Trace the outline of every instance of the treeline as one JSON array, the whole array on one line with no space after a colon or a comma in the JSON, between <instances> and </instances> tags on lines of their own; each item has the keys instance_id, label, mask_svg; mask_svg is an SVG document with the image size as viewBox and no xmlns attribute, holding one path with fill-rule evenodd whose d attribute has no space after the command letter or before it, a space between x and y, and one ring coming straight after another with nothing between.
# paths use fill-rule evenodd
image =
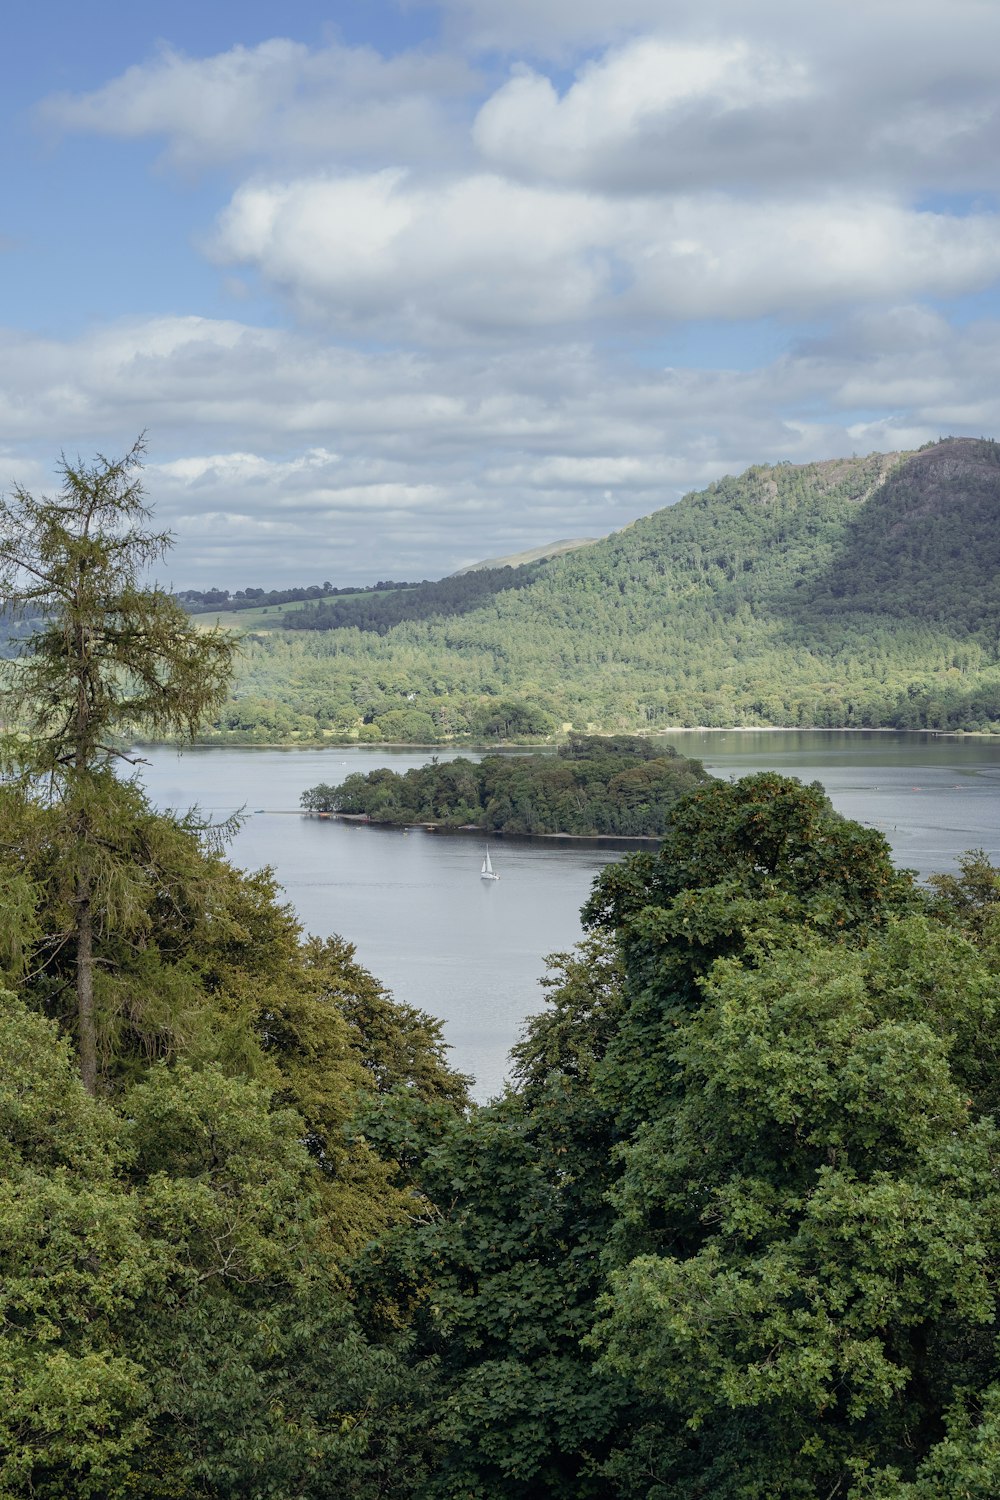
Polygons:
<instances>
[{"instance_id":1,"label":"treeline","mask_svg":"<svg viewBox=\"0 0 1000 1500\"><path fill-rule=\"evenodd\" d=\"M649 836L663 835L676 801L710 778L700 762L680 756L674 748L624 736L601 738L574 735L555 755L489 756L477 764L465 758L431 764L399 774L386 770L352 774L336 787L320 784L302 793L301 804L308 811L360 815L391 824L424 822L453 827L474 826L490 833Z\"/></svg>"},{"instance_id":2,"label":"treeline","mask_svg":"<svg viewBox=\"0 0 1000 1500\"><path fill-rule=\"evenodd\" d=\"M329 582L312 586L279 590L269 590L253 587L231 593L224 589L199 590L189 589L177 592L174 597L190 614L254 609L303 601L319 600L329 596L353 595L412 589L420 586L414 583L381 580L369 586L336 588Z\"/></svg>"},{"instance_id":3,"label":"treeline","mask_svg":"<svg viewBox=\"0 0 1000 1500\"><path fill-rule=\"evenodd\" d=\"M439 597L432 618L406 618L381 635L382 626L282 633L247 641L235 699L212 732L221 739L373 739L446 742L479 736L477 716L491 701L515 699L538 710L548 724L621 733L681 726L774 725L807 728L1000 729L1000 533L994 523L1000 492L996 445L951 439L915 455L870 457L803 466L760 466L717 484L576 553L516 572L520 588L506 588L464 613L446 614ZM417 590L380 601L403 611L435 596Z\"/></svg>"},{"instance_id":4,"label":"treeline","mask_svg":"<svg viewBox=\"0 0 1000 1500\"><path fill-rule=\"evenodd\" d=\"M681 803L659 855L637 854L605 871L585 912L591 934L578 952L558 958L545 1012L529 1023L515 1053L515 1090L457 1126L421 1166L419 1181L441 1208L434 1220L393 1230L366 1257L368 1290L412 1311L410 1358L433 1386L438 1444L421 1496L650 1500L953 1500L995 1492L1000 1454L1000 1366L995 1335L1000 1238L997 1228L1000 876L977 858L926 896L892 867L882 838L833 816L820 791L770 775L705 787Z\"/></svg>"}]
</instances>

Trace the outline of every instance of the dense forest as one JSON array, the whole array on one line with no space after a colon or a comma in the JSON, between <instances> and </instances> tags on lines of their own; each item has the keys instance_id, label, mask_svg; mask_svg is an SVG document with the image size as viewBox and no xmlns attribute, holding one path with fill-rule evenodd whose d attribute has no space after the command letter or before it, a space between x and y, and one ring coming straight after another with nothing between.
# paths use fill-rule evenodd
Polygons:
<instances>
[{"instance_id":1,"label":"dense forest","mask_svg":"<svg viewBox=\"0 0 1000 1500\"><path fill-rule=\"evenodd\" d=\"M493 575L487 598L464 594L465 577L394 594L335 601L336 615L315 618L338 628L251 634L245 641L235 691L208 731L209 738L251 743L343 738L428 743L557 735L566 729L632 732L676 726L784 725L997 730L1000 720L1000 448L988 441L952 438L911 455L880 455L801 466L760 466L719 482L587 548L512 573L519 586L494 591Z\"/></svg>"},{"instance_id":2,"label":"dense forest","mask_svg":"<svg viewBox=\"0 0 1000 1500\"><path fill-rule=\"evenodd\" d=\"M3 737L0 795L0 1493L12 1500L480 1500L994 1500L1000 1485L1000 873L976 852L925 888L893 866L883 837L835 814L822 790L772 773L699 784L674 805L662 844L605 867L585 907L583 944L552 959L544 1004L513 1049L514 1085L488 1107L471 1106L433 1019L395 1000L356 961L348 940L306 938L267 875L236 872L218 852L223 830L152 810L115 741L126 724L191 734L225 694L232 642L197 630L170 595L138 585L139 571L164 543L146 527L135 450L120 462L65 469L60 501L0 500L0 582L7 596L41 598L43 623L2 685L20 732Z\"/></svg>"},{"instance_id":3,"label":"dense forest","mask_svg":"<svg viewBox=\"0 0 1000 1500\"><path fill-rule=\"evenodd\" d=\"M462 757L441 764L436 762L398 774L386 769L351 774L338 787L321 784L302 793L301 804L308 812L358 815L389 824L422 823L448 827L476 827L490 833L644 837L663 835L675 802L710 778L700 762L680 756L675 749L628 736L592 737L573 735L555 755L487 756L478 764Z\"/></svg>"},{"instance_id":4,"label":"dense forest","mask_svg":"<svg viewBox=\"0 0 1000 1500\"><path fill-rule=\"evenodd\" d=\"M325 631L348 627L384 635L399 623L459 616L471 612L495 595L530 587L545 562L517 566L508 566L464 572L435 582L407 585L405 593L377 593L365 591L364 595L319 602L297 612L288 620L288 629Z\"/></svg>"}]
</instances>

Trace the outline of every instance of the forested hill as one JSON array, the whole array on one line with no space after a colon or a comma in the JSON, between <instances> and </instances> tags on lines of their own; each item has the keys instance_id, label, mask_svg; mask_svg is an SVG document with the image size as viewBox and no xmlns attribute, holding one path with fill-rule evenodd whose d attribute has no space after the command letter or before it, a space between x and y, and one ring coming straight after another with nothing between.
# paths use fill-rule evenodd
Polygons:
<instances>
[{"instance_id":1,"label":"forested hill","mask_svg":"<svg viewBox=\"0 0 1000 1500\"><path fill-rule=\"evenodd\" d=\"M503 590L457 615L443 605L428 617L432 585L393 600L401 615L420 592L420 618L403 618L380 638L354 628L273 638L250 646L243 683L243 709L219 724L223 732L281 738L282 723L264 724L268 714L283 716L292 738L322 730L374 739L429 739L508 732L522 722L537 733L567 724L615 731L679 725L769 725L1000 729L1000 448L990 440L948 439L917 452L750 468L581 550L520 573L521 588Z\"/></svg>"}]
</instances>

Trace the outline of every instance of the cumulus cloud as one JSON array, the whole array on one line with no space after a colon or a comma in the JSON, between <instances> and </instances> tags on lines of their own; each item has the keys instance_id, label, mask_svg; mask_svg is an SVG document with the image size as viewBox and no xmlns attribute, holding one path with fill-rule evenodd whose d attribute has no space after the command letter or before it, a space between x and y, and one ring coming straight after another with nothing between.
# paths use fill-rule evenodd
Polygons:
<instances>
[{"instance_id":1,"label":"cumulus cloud","mask_svg":"<svg viewBox=\"0 0 1000 1500\"><path fill-rule=\"evenodd\" d=\"M915 212L885 199L832 196L822 199L749 203L719 197L677 202L661 227L649 213L639 244L632 252L637 296L647 310L674 317L743 317L814 312L850 302L918 293L946 295L982 288L1000 273L999 217L986 213L957 218L943 213Z\"/></svg>"},{"instance_id":2,"label":"cumulus cloud","mask_svg":"<svg viewBox=\"0 0 1000 1500\"><path fill-rule=\"evenodd\" d=\"M896 0L844 0L836 7L803 9L799 0L771 0L747 10L744 0L675 1L667 15L660 0L542 0L497 6L490 0L455 0L444 8L461 27L465 50L408 50L384 56L371 47L332 45L314 49L282 36L198 58L168 47L89 93L52 95L38 106L38 119L57 130L163 140L167 160L186 169L226 162L267 162L453 166L477 149L491 166L505 172L620 190L743 184L869 181L969 187L997 179L1000 124L994 60L1000 41L1000 11L984 0L898 4ZM497 89L488 84L492 68L478 56L502 39L514 62L514 75ZM560 76L539 56L548 35L558 40Z\"/></svg>"},{"instance_id":3,"label":"cumulus cloud","mask_svg":"<svg viewBox=\"0 0 1000 1500\"><path fill-rule=\"evenodd\" d=\"M543 191L484 174L440 184L425 184L396 169L375 174L301 179L290 183L259 183L240 188L222 217L211 250L221 261L249 264L308 303L310 311L326 311L334 318L358 324L403 321L405 331L430 333L438 326L509 330L587 318L610 282L611 270L602 257L615 243L614 213L606 203L586 195Z\"/></svg>"},{"instance_id":4,"label":"cumulus cloud","mask_svg":"<svg viewBox=\"0 0 1000 1500\"><path fill-rule=\"evenodd\" d=\"M564 62L643 33L669 31L676 36L696 38L752 30L773 42L794 35L805 37L819 56L836 57L852 52L861 66L870 60L890 85L894 74L922 54L925 73L943 60L948 65L963 58L966 65L976 66L969 50L969 40L978 35L987 46L995 41L1000 19L991 0L951 0L946 8L937 0L838 0L837 5L804 7L800 0L755 0L751 13L745 0L672 0L668 8L661 0L504 0L439 0L452 44L474 54L486 51L508 55L546 57Z\"/></svg>"},{"instance_id":5,"label":"cumulus cloud","mask_svg":"<svg viewBox=\"0 0 1000 1500\"><path fill-rule=\"evenodd\" d=\"M755 201L723 194L611 200L596 194L523 185L498 176L477 175L431 186L397 170L373 174L248 185L237 192L219 223L212 251L222 262L249 265L291 292L310 311L346 325L372 324L414 337L484 332L509 334L589 320L653 316L675 320L813 312L858 299L920 294L951 294L978 289L1000 273L998 216L985 212L961 217L908 208L883 198L834 195L810 199Z\"/></svg>"},{"instance_id":6,"label":"cumulus cloud","mask_svg":"<svg viewBox=\"0 0 1000 1500\"><path fill-rule=\"evenodd\" d=\"M772 190L821 183L860 183L930 188L996 185L1000 125L994 60L1000 40L1000 13L973 0L960 0L953 6L913 5L903 15L894 0L805 10L797 2L753 7L716 1L710 10L677 3L667 17L638 2L622 11L595 4L580 9L583 41L591 21L605 45L575 64L575 77L561 92L553 74L518 61L511 78L481 105L474 127L475 142L490 165L531 179L544 178L616 191L766 185ZM558 3L539 6L535 21L550 19L564 40L574 35L573 20ZM522 39L532 32L516 6L505 8L504 23L522 24ZM620 20L628 39L607 46ZM457 7L476 15L476 5Z\"/></svg>"},{"instance_id":7,"label":"cumulus cloud","mask_svg":"<svg viewBox=\"0 0 1000 1500\"><path fill-rule=\"evenodd\" d=\"M560 0L542 0L535 17L579 43L593 24L604 41L592 55L576 58L569 83L558 83L550 67L524 62L483 100L483 80L455 52L379 54L371 49L333 45L316 50L282 37L198 59L168 49L89 94L50 98L43 115L68 130L164 138L169 158L184 165L231 159L247 174L199 245L222 264L254 270L265 289L279 288L299 318L397 341L510 336L617 320L801 317L861 300L954 295L983 288L998 274L996 219L989 202L953 203L953 192L999 186L1000 124L991 38L1000 43L1000 28L974 0L957 0L945 18L928 3L909 6L903 32L895 0L845 0L837 24L779 0L753 9L717 0L710 15L682 0L670 12L632 0L621 11L594 0L579 7L580 32ZM473 28L497 7L455 2L452 18ZM529 17L516 0L502 18L530 43ZM641 32L613 41L617 23Z\"/></svg>"},{"instance_id":8,"label":"cumulus cloud","mask_svg":"<svg viewBox=\"0 0 1000 1500\"><path fill-rule=\"evenodd\" d=\"M713 177L738 178L756 112L769 112L815 93L806 67L796 59L753 47L742 38L708 44L679 43L657 36L640 38L585 65L562 98L547 75L523 67L481 107L474 125L474 141L487 160L514 173L618 187L688 183L711 167L705 147L717 146ZM691 148L698 135L703 139L692 163Z\"/></svg>"}]
</instances>

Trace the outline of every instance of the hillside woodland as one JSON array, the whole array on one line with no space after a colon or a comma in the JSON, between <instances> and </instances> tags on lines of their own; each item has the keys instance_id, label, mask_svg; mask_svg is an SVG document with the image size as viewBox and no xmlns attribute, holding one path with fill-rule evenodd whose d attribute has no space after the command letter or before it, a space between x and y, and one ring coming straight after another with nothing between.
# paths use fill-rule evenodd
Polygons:
<instances>
[{"instance_id":1,"label":"hillside woodland","mask_svg":"<svg viewBox=\"0 0 1000 1500\"><path fill-rule=\"evenodd\" d=\"M209 731L213 738L259 743L338 737L373 741L528 740L574 728L632 732L675 726L782 725L994 730L1000 720L1000 447L986 440L949 439L915 453L752 468L573 553L516 569L490 570L398 592L367 594L301 607L286 630L248 636L234 694Z\"/></svg>"}]
</instances>

